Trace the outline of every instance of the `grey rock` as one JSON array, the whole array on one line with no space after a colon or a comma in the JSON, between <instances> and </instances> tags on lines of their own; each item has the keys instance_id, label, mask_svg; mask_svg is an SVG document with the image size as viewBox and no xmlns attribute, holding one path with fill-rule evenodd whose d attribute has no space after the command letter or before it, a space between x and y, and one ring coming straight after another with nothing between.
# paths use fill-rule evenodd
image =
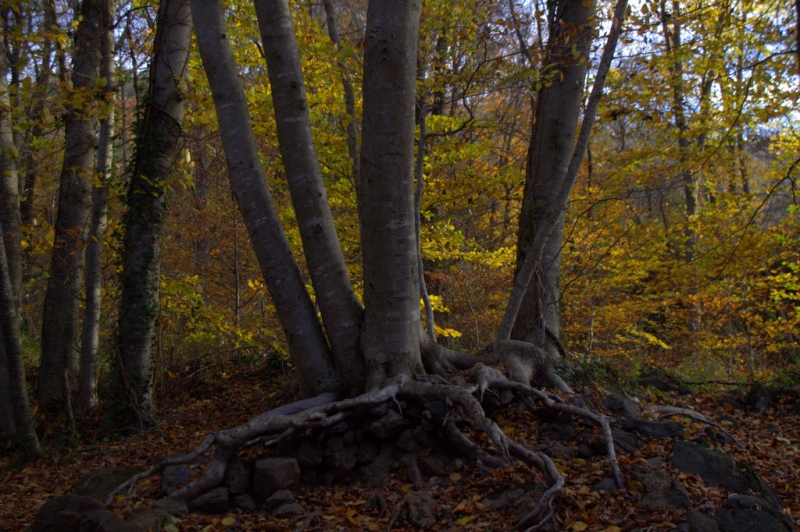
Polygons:
<instances>
[{"instance_id":1,"label":"grey rock","mask_svg":"<svg viewBox=\"0 0 800 532\"><path fill-rule=\"evenodd\" d=\"M357 459L358 445L353 443L335 451L326 459L326 463L330 466L335 475L340 478L345 476L352 472L358 461Z\"/></svg>"},{"instance_id":2,"label":"grey rock","mask_svg":"<svg viewBox=\"0 0 800 532\"><path fill-rule=\"evenodd\" d=\"M612 429L612 436L614 443L614 447L618 454L631 454L637 451L646 444L639 436L617 429ZM604 438L600 438L595 442L595 447L599 453L606 453L606 444Z\"/></svg>"},{"instance_id":3,"label":"grey rock","mask_svg":"<svg viewBox=\"0 0 800 532\"><path fill-rule=\"evenodd\" d=\"M758 413L763 413L772 402L774 400L774 396L770 390L762 383L756 383L751 387L745 400L750 409Z\"/></svg>"},{"instance_id":4,"label":"grey rock","mask_svg":"<svg viewBox=\"0 0 800 532\"><path fill-rule=\"evenodd\" d=\"M684 438L684 432L683 424L680 422L655 422L649 421L628 419L623 422L622 428L627 431L635 432L647 438L656 438L660 439L675 438Z\"/></svg>"},{"instance_id":5,"label":"grey rock","mask_svg":"<svg viewBox=\"0 0 800 532\"><path fill-rule=\"evenodd\" d=\"M416 440L412 431L410 430L405 430L399 435L395 444L399 448L409 452L418 452L422 450L422 448Z\"/></svg>"},{"instance_id":6,"label":"grey rock","mask_svg":"<svg viewBox=\"0 0 800 532\"><path fill-rule=\"evenodd\" d=\"M281 506L272 512L272 515L276 518L280 519L284 519L289 518L293 516L299 516L304 514L305 510L300 504L296 503L289 503Z\"/></svg>"},{"instance_id":7,"label":"grey rock","mask_svg":"<svg viewBox=\"0 0 800 532\"><path fill-rule=\"evenodd\" d=\"M735 495L730 497L722 509L716 512L715 518L721 532L792 532L796 529L790 518L784 515L765 500L757 497L741 495Z\"/></svg>"},{"instance_id":8,"label":"grey rock","mask_svg":"<svg viewBox=\"0 0 800 532\"><path fill-rule=\"evenodd\" d=\"M249 494L240 494L235 496L234 501L234 506L248 512L252 512L256 510L257 504Z\"/></svg>"},{"instance_id":9,"label":"grey rock","mask_svg":"<svg viewBox=\"0 0 800 532\"><path fill-rule=\"evenodd\" d=\"M393 442L389 441L382 446L374 460L360 470L360 477L365 484L375 487L380 487L388 482L391 470L392 464L395 458L396 450Z\"/></svg>"},{"instance_id":10,"label":"grey rock","mask_svg":"<svg viewBox=\"0 0 800 532\"><path fill-rule=\"evenodd\" d=\"M645 465L639 465L633 468L632 477L644 486L645 493L640 502L641 507L649 510L670 509L687 509L692 504L687 491L679 482L664 471L654 470Z\"/></svg>"},{"instance_id":11,"label":"grey rock","mask_svg":"<svg viewBox=\"0 0 800 532\"><path fill-rule=\"evenodd\" d=\"M691 389L685 385L680 385L677 390L678 394L684 396L689 395L693 395L693 393Z\"/></svg>"},{"instance_id":12,"label":"grey rock","mask_svg":"<svg viewBox=\"0 0 800 532\"><path fill-rule=\"evenodd\" d=\"M197 470L191 469L188 465L182 464L181 465L167 466L163 469L160 488L162 495L169 495L192 478L200 473Z\"/></svg>"},{"instance_id":13,"label":"grey rock","mask_svg":"<svg viewBox=\"0 0 800 532\"><path fill-rule=\"evenodd\" d=\"M561 442L554 442L553 444L544 448L543 451L546 455L554 459L571 460L575 455L575 453L571 447Z\"/></svg>"},{"instance_id":14,"label":"grey rock","mask_svg":"<svg viewBox=\"0 0 800 532\"><path fill-rule=\"evenodd\" d=\"M420 461L423 469L429 474L438 475L444 472L446 467L445 461L443 457L433 453L430 454L421 458Z\"/></svg>"},{"instance_id":15,"label":"grey rock","mask_svg":"<svg viewBox=\"0 0 800 532\"><path fill-rule=\"evenodd\" d=\"M646 459L646 460L652 467L657 469L661 467L665 462L665 461L664 457L660 456L656 456Z\"/></svg>"},{"instance_id":16,"label":"grey rock","mask_svg":"<svg viewBox=\"0 0 800 532\"><path fill-rule=\"evenodd\" d=\"M619 392L603 400L602 405L610 412L616 416L631 419L641 419L641 415L637 405L627 393L623 392Z\"/></svg>"},{"instance_id":17,"label":"grey rock","mask_svg":"<svg viewBox=\"0 0 800 532\"><path fill-rule=\"evenodd\" d=\"M284 505L297 502L295 497L290 490L281 490L276 492L265 501L264 506L267 512L271 512Z\"/></svg>"},{"instance_id":18,"label":"grey rock","mask_svg":"<svg viewBox=\"0 0 800 532\"><path fill-rule=\"evenodd\" d=\"M656 373L641 378L638 382L639 385L643 387L652 387L663 392L672 392L676 390L674 383L667 377L665 375Z\"/></svg>"},{"instance_id":19,"label":"grey rock","mask_svg":"<svg viewBox=\"0 0 800 532\"><path fill-rule=\"evenodd\" d=\"M522 489L515 489L502 492L495 498L491 500L490 507L500 510L505 509L520 502L526 491Z\"/></svg>"},{"instance_id":20,"label":"grey rock","mask_svg":"<svg viewBox=\"0 0 800 532\"><path fill-rule=\"evenodd\" d=\"M611 477L605 477L593 486L592 485L592 490L597 491L608 491L606 492L616 491L618 488L615 480Z\"/></svg>"},{"instance_id":21,"label":"grey rock","mask_svg":"<svg viewBox=\"0 0 800 532\"><path fill-rule=\"evenodd\" d=\"M364 464L368 464L374 460L378 453L378 449L372 442L368 441L364 441L357 445L357 454L356 456L359 463Z\"/></svg>"},{"instance_id":22,"label":"grey rock","mask_svg":"<svg viewBox=\"0 0 800 532\"><path fill-rule=\"evenodd\" d=\"M689 510L686 514L686 528L687 532L719 532L719 526L713 517L701 512L694 510Z\"/></svg>"},{"instance_id":23,"label":"grey rock","mask_svg":"<svg viewBox=\"0 0 800 532\"><path fill-rule=\"evenodd\" d=\"M540 440L545 439L559 441L569 441L573 439L575 435L576 425L574 422L560 423L543 423L539 428L538 434Z\"/></svg>"},{"instance_id":24,"label":"grey rock","mask_svg":"<svg viewBox=\"0 0 800 532\"><path fill-rule=\"evenodd\" d=\"M323 451L316 443L308 439L303 439L298 444L294 455L301 468L315 468L321 464L323 460Z\"/></svg>"},{"instance_id":25,"label":"grey rock","mask_svg":"<svg viewBox=\"0 0 800 532\"><path fill-rule=\"evenodd\" d=\"M576 452L576 456L583 459L588 459L598 455L588 444L582 443L578 445Z\"/></svg>"},{"instance_id":26,"label":"grey rock","mask_svg":"<svg viewBox=\"0 0 800 532\"><path fill-rule=\"evenodd\" d=\"M126 523L134 526L137 530L148 531L161 531L165 525L174 524L179 521L169 513L161 509L150 507L152 508L142 508L134 509L131 515L126 519Z\"/></svg>"},{"instance_id":27,"label":"grey rock","mask_svg":"<svg viewBox=\"0 0 800 532\"><path fill-rule=\"evenodd\" d=\"M235 495L240 494L247 493L250 489L252 485L254 464L252 460L247 460L235 459L228 465L222 485L229 487L231 493Z\"/></svg>"},{"instance_id":28,"label":"grey rock","mask_svg":"<svg viewBox=\"0 0 800 532\"><path fill-rule=\"evenodd\" d=\"M425 528L431 525L435 520L433 513L433 509L435 505L435 500L429 495L423 492L415 492L408 498L405 516L408 522L412 525L418 528Z\"/></svg>"},{"instance_id":29,"label":"grey rock","mask_svg":"<svg viewBox=\"0 0 800 532\"><path fill-rule=\"evenodd\" d=\"M229 507L229 490L226 486L212 489L193 500L188 503L188 508L190 512L210 514L221 514L226 512Z\"/></svg>"},{"instance_id":30,"label":"grey rock","mask_svg":"<svg viewBox=\"0 0 800 532\"><path fill-rule=\"evenodd\" d=\"M741 463L723 452L705 447L693 442L674 442L673 447L673 453L670 461L673 467L685 473L697 475L710 484L723 487L729 491L750 492L757 494L769 501L776 508L781 508L781 501L774 492L752 468L746 464Z\"/></svg>"},{"instance_id":31,"label":"grey rock","mask_svg":"<svg viewBox=\"0 0 800 532\"><path fill-rule=\"evenodd\" d=\"M256 461L253 483L253 494L256 500L265 500L275 492L284 489L293 489L299 484L300 474L300 470L298 462L295 458L267 458Z\"/></svg>"},{"instance_id":32,"label":"grey rock","mask_svg":"<svg viewBox=\"0 0 800 532\"><path fill-rule=\"evenodd\" d=\"M733 398L729 396L724 396L720 401L721 404L725 405L725 404L729 405L730 409L735 410L742 410L740 403Z\"/></svg>"},{"instance_id":33,"label":"grey rock","mask_svg":"<svg viewBox=\"0 0 800 532\"><path fill-rule=\"evenodd\" d=\"M163 498L153 502L153 507L164 511L174 516L182 516L188 514L188 507L186 502L168 498Z\"/></svg>"},{"instance_id":34,"label":"grey rock","mask_svg":"<svg viewBox=\"0 0 800 532\"><path fill-rule=\"evenodd\" d=\"M338 435L335 435L327 439L326 454L330 454L327 451L335 452L340 450L346 445L342 437Z\"/></svg>"},{"instance_id":35,"label":"grey rock","mask_svg":"<svg viewBox=\"0 0 800 532\"><path fill-rule=\"evenodd\" d=\"M98 469L92 472L75 484L70 493L74 495L92 498L99 501L104 502L110 493L115 489L135 475L145 470L145 467L135 466L129 467L118 467Z\"/></svg>"},{"instance_id":36,"label":"grey rock","mask_svg":"<svg viewBox=\"0 0 800 532\"><path fill-rule=\"evenodd\" d=\"M29 532L62 532L66 530L101 532L136 532L140 529L134 525L127 523L105 508L103 504L93 498L75 495L67 495L54 498L44 504L37 514Z\"/></svg>"},{"instance_id":37,"label":"grey rock","mask_svg":"<svg viewBox=\"0 0 800 532\"><path fill-rule=\"evenodd\" d=\"M370 424L369 430L377 437L381 439L388 439L397 434L406 427L407 423L404 417L397 412L391 409L390 408L382 418Z\"/></svg>"},{"instance_id":38,"label":"grey rock","mask_svg":"<svg viewBox=\"0 0 800 532\"><path fill-rule=\"evenodd\" d=\"M432 438L431 433L422 426L419 426L414 430L413 435L418 444L423 448L429 448L433 446L434 442Z\"/></svg>"}]
</instances>

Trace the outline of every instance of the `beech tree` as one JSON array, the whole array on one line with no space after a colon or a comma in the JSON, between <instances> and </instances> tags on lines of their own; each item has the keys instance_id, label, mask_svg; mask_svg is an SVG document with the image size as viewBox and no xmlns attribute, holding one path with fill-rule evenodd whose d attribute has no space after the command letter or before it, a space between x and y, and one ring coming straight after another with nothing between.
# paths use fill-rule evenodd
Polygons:
<instances>
[{"instance_id":1,"label":"beech tree","mask_svg":"<svg viewBox=\"0 0 800 532\"><path fill-rule=\"evenodd\" d=\"M372 0L368 6L363 72L363 115L358 196L363 276L363 326L359 321L361 311L348 280L320 173L310 128L308 105L287 0L255 0L272 92L282 159L303 243L304 254L324 326L324 333L300 277L265 185L242 85L231 47L222 0L190 0L200 54L211 87L231 184L288 340L301 388L301 400L257 416L239 427L209 435L195 452L161 459L151 470L136 476L109 496L168 465L190 462L215 445L214 459L201 477L170 495L188 501L223 482L227 469L242 448L261 442L275 443L305 429L328 426L364 408L400 398L420 403L432 400L457 408L474 429L485 433L501 452L503 457L491 456L469 440L446 414L440 419L453 446L497 468L513 456L542 471L550 487L535 509L525 516L521 525L531 526L550 518L550 503L565 482L548 456L533 452L510 439L486 415L473 393L491 388L516 390L556 410L584 417L604 428L613 477L620 486L624 485L616 460L609 424L601 415L557 400L531 386L546 383L571 394L572 390L553 372L554 358L531 343L500 340L478 355L456 352L440 346L421 329L419 249L416 222L414 149L418 26L421 7L416 0ZM586 63L594 5L570 1L553 24L574 28L569 35L554 32L554 52L560 61ZM626 7L621 1L583 126L590 129ZM580 162L573 158L558 167L564 184L546 212L549 223L561 217ZM457 368L465 371L475 384L466 386L447 380ZM548 228L534 251L538 259L553 228ZM575 151L583 153L588 133L582 129ZM504 364L508 376L488 364ZM581 87L570 87L580 99Z\"/></svg>"}]
</instances>

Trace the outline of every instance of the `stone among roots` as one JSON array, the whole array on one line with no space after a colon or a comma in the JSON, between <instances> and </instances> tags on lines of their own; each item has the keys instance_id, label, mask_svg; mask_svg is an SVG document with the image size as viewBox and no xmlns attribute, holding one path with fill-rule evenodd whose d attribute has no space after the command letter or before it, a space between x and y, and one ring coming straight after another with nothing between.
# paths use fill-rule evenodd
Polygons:
<instances>
[{"instance_id":1,"label":"stone among roots","mask_svg":"<svg viewBox=\"0 0 800 532\"><path fill-rule=\"evenodd\" d=\"M672 392L676 390L674 383L667 377L665 375L656 373L641 378L638 383L641 387L652 387L663 392Z\"/></svg>"},{"instance_id":2,"label":"stone among roots","mask_svg":"<svg viewBox=\"0 0 800 532\"><path fill-rule=\"evenodd\" d=\"M229 507L229 490L226 486L210 490L202 495L193 500L188 503L188 507L191 512L210 514L221 514L226 512Z\"/></svg>"},{"instance_id":3,"label":"stone among roots","mask_svg":"<svg viewBox=\"0 0 800 532\"><path fill-rule=\"evenodd\" d=\"M623 392L619 392L603 400L602 405L613 414L616 416L631 419L641 419L641 415L637 405L627 393Z\"/></svg>"},{"instance_id":4,"label":"stone among roots","mask_svg":"<svg viewBox=\"0 0 800 532\"><path fill-rule=\"evenodd\" d=\"M685 473L697 475L710 484L723 487L729 491L750 492L757 494L768 500L776 508L781 508L781 502L774 492L750 466L739 462L723 452L705 447L694 442L675 442L673 445L672 466Z\"/></svg>"},{"instance_id":5,"label":"stone among roots","mask_svg":"<svg viewBox=\"0 0 800 532\"><path fill-rule=\"evenodd\" d=\"M404 417L394 410L388 409L381 419L374 422L370 425L370 431L377 437L381 439L388 439L400 432L407 425L407 421Z\"/></svg>"},{"instance_id":6,"label":"stone among roots","mask_svg":"<svg viewBox=\"0 0 800 532\"><path fill-rule=\"evenodd\" d=\"M98 501L92 498L75 495L67 495L53 498L41 507L35 518L29 532L59 532L72 530L76 531L109 532L137 532L142 529L133 524L127 523L108 510Z\"/></svg>"},{"instance_id":7,"label":"stone among roots","mask_svg":"<svg viewBox=\"0 0 800 532\"><path fill-rule=\"evenodd\" d=\"M539 428L539 439L544 439L558 441L570 441L575 437L576 427L576 423L572 422L562 423L555 422L553 423L543 423Z\"/></svg>"},{"instance_id":8,"label":"stone among roots","mask_svg":"<svg viewBox=\"0 0 800 532\"><path fill-rule=\"evenodd\" d=\"M252 460L247 460L235 459L228 465L223 482L224 485L230 488L230 493L235 494L240 494L247 493L250 489L252 485L254 464Z\"/></svg>"},{"instance_id":9,"label":"stone among roots","mask_svg":"<svg viewBox=\"0 0 800 532\"><path fill-rule=\"evenodd\" d=\"M260 460L255 463L255 468L253 484L253 494L257 500L264 501L275 492L285 489L292 490L298 486L300 478L300 470L298 462L295 458L269 458Z\"/></svg>"},{"instance_id":10,"label":"stone among roots","mask_svg":"<svg viewBox=\"0 0 800 532\"><path fill-rule=\"evenodd\" d=\"M276 492L267 499L264 504L264 507L267 512L271 512L276 509L286 504L296 503L296 499L290 490L281 490Z\"/></svg>"},{"instance_id":11,"label":"stone among roots","mask_svg":"<svg viewBox=\"0 0 800 532\"><path fill-rule=\"evenodd\" d=\"M656 422L640 420L625 420L622 425L622 428L627 431L635 432L646 438L656 438L660 439L677 438L684 438L684 428L682 422Z\"/></svg>"},{"instance_id":12,"label":"stone among roots","mask_svg":"<svg viewBox=\"0 0 800 532\"><path fill-rule=\"evenodd\" d=\"M174 516L182 516L188 514L188 506L186 502L168 498L164 498L158 500L153 503L153 507L164 511Z\"/></svg>"},{"instance_id":13,"label":"stone among roots","mask_svg":"<svg viewBox=\"0 0 800 532\"><path fill-rule=\"evenodd\" d=\"M271 513L276 518L281 519L285 519L294 516L299 516L304 514L305 510L300 504L296 503L289 503L281 506Z\"/></svg>"},{"instance_id":14,"label":"stone among roots","mask_svg":"<svg viewBox=\"0 0 800 532\"><path fill-rule=\"evenodd\" d=\"M685 527L686 532L719 532L719 526L714 518L707 514L693 510L689 510L686 515L686 520Z\"/></svg>"},{"instance_id":15,"label":"stone among roots","mask_svg":"<svg viewBox=\"0 0 800 532\"><path fill-rule=\"evenodd\" d=\"M722 509L717 512L715 516L721 532L793 532L795 528L789 517L784 515L764 500L757 497L741 495L735 495L730 497Z\"/></svg>"},{"instance_id":16,"label":"stone among roots","mask_svg":"<svg viewBox=\"0 0 800 532\"><path fill-rule=\"evenodd\" d=\"M616 452L619 454L631 454L637 451L646 444L639 436L617 429L612 429L612 436ZM595 444L598 454L606 452L606 442L601 438L595 441Z\"/></svg>"},{"instance_id":17,"label":"stone among roots","mask_svg":"<svg viewBox=\"0 0 800 532\"><path fill-rule=\"evenodd\" d=\"M182 464L180 465L166 466L163 472L160 487L161 493L168 496L192 478L199 474L198 470L191 469L188 465Z\"/></svg>"},{"instance_id":18,"label":"stone among roots","mask_svg":"<svg viewBox=\"0 0 800 532\"><path fill-rule=\"evenodd\" d=\"M132 466L130 467L119 467L99 469L92 472L85 477L76 484L71 491L72 494L80 496L89 497L103 502L113 490L135 475L145 470L145 468L140 466Z\"/></svg>"},{"instance_id":19,"label":"stone among roots","mask_svg":"<svg viewBox=\"0 0 800 532\"><path fill-rule=\"evenodd\" d=\"M642 507L649 510L670 509L686 509L690 507L691 501L687 491L679 482L664 471L654 470L645 465L639 465L633 469L633 478L643 485L645 494L640 503Z\"/></svg>"},{"instance_id":20,"label":"stone among roots","mask_svg":"<svg viewBox=\"0 0 800 532\"><path fill-rule=\"evenodd\" d=\"M745 400L750 409L760 414L764 412L774 399L774 396L770 390L762 383L756 383L751 388Z\"/></svg>"},{"instance_id":21,"label":"stone among roots","mask_svg":"<svg viewBox=\"0 0 800 532\"><path fill-rule=\"evenodd\" d=\"M431 525L435 520L433 509L435 505L435 500L429 494L422 492L416 492L408 498L405 516L408 522L412 525L418 528L425 528Z\"/></svg>"}]
</instances>

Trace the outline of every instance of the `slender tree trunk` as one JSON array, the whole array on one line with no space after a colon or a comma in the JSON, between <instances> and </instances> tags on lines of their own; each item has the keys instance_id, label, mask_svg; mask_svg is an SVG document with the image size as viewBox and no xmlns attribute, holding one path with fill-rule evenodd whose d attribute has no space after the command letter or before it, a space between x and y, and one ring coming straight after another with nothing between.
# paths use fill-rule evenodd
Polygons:
<instances>
[{"instance_id":1,"label":"slender tree trunk","mask_svg":"<svg viewBox=\"0 0 800 532\"><path fill-rule=\"evenodd\" d=\"M386 379L401 373L411 374L420 368L420 300L414 206L414 147L416 80L416 55L420 6L415 0L373 0L368 5L363 84L364 100L361 165L362 179L359 195L359 208L363 262L365 321L361 340L367 365L367 388L372 389L385 383Z\"/></svg>"},{"instance_id":2,"label":"slender tree trunk","mask_svg":"<svg viewBox=\"0 0 800 532\"><path fill-rule=\"evenodd\" d=\"M115 12L114 0L107 0L107 8L104 13L101 58L102 63L100 77L105 79L105 88L101 101L108 105L107 117L101 119L98 142L97 165L97 178L101 184L92 186L92 209L89 236L87 240L85 285L86 299L82 336L81 355L78 385L78 403L81 408L93 409L97 403L97 358L99 346L99 333L102 302L102 257L103 241L107 224L107 214L108 184L113 158L113 144L115 89L114 40L113 27Z\"/></svg>"},{"instance_id":3,"label":"slender tree trunk","mask_svg":"<svg viewBox=\"0 0 800 532\"><path fill-rule=\"evenodd\" d=\"M39 403L44 406L63 404L66 398L64 373L70 383L78 373L77 349L79 304L83 275L88 220L91 209L91 178L93 174L97 125L92 93L95 79L99 76L99 63L104 7L108 0L84 0L81 4L81 19L78 25L73 63L72 84L74 92L84 98L80 107L70 109L65 119L65 148L60 180L60 187L55 232L42 326L42 349L37 392Z\"/></svg>"},{"instance_id":4,"label":"slender tree trunk","mask_svg":"<svg viewBox=\"0 0 800 532\"><path fill-rule=\"evenodd\" d=\"M162 234L166 210L166 196L175 163L181 151L185 97L179 84L186 74L191 38L192 22L188 0L162 0L159 6L154 43L154 54L150 65L148 97L145 102L140 132L137 138L134 169L127 197L128 208L124 244L116 362L112 376L114 395L109 412L109 424L115 428L141 430L153 425L152 362L159 312L160 258Z\"/></svg>"},{"instance_id":5,"label":"slender tree trunk","mask_svg":"<svg viewBox=\"0 0 800 532\"><path fill-rule=\"evenodd\" d=\"M551 30L547 64L557 66L544 70L544 75L550 77L551 85L542 87L536 99L536 107L526 171L526 177L517 243L517 275L538 232L542 230L544 213L548 204L553 202L564 184L568 166L572 160L583 95L583 91L593 30L592 19L595 13L595 3L582 0L561 0L554 8L561 17ZM564 210L558 213L543 250L541 260L537 260L534 276L528 287L512 332L512 338L530 342L541 347L546 345L546 328L559 335L560 267L563 238ZM577 46L578 58L572 54L573 46ZM567 28L574 28L576 35Z\"/></svg>"},{"instance_id":6,"label":"slender tree trunk","mask_svg":"<svg viewBox=\"0 0 800 532\"><path fill-rule=\"evenodd\" d=\"M10 294L15 308L19 308L21 276L20 215L17 189L18 185L11 113L11 107L7 79L9 65L4 45L0 41L0 226L2 226L0 243L3 253L3 266L7 272ZM7 360L11 353L6 353L6 344L0 330L0 432L13 432L15 428L12 398L10 391L10 366L13 362ZM18 323L10 325L18 327Z\"/></svg>"},{"instance_id":7,"label":"slender tree trunk","mask_svg":"<svg viewBox=\"0 0 800 532\"><path fill-rule=\"evenodd\" d=\"M545 248L566 209L570 195L588 147L590 136L603 90L607 74L610 67L621 31L628 0L618 0L615 7L610 33L604 46L595 81L585 108L584 116L573 152L566 169L561 187L555 191L554 197L541 207L541 211L538 217L535 235L525 250L525 256L518 268L509 300L498 334L498 340L508 339L511 333L524 298L529 289L535 271L543 256Z\"/></svg>"},{"instance_id":8,"label":"slender tree trunk","mask_svg":"<svg viewBox=\"0 0 800 532\"><path fill-rule=\"evenodd\" d=\"M337 391L340 387L328 344L285 235L270 193L266 185L242 85L225 24L224 9L221 1L192 0L198 45L213 96L231 184L280 321L283 327L300 382L300 391L303 396L310 396L329 391Z\"/></svg>"},{"instance_id":9,"label":"slender tree trunk","mask_svg":"<svg viewBox=\"0 0 800 532\"><path fill-rule=\"evenodd\" d=\"M44 12L44 23L47 29L44 33L42 45L42 64L36 80L35 101L28 115L33 122L28 139L30 145L43 135L42 121L51 74L51 60L53 44L52 35L58 25L54 0L43 0ZM20 209L22 224L26 226L31 225L33 218L33 207L38 169L38 162L37 151L31 147L24 155L22 165L24 176L24 184Z\"/></svg>"},{"instance_id":10,"label":"slender tree trunk","mask_svg":"<svg viewBox=\"0 0 800 532\"><path fill-rule=\"evenodd\" d=\"M288 4L286 0L254 0L267 63L277 126L280 151L302 240L305 257L317 301L340 379L347 390L359 394L364 383L364 363L358 348L358 339L361 325L362 309L352 289L328 201L313 140L301 64Z\"/></svg>"},{"instance_id":11,"label":"slender tree trunk","mask_svg":"<svg viewBox=\"0 0 800 532\"><path fill-rule=\"evenodd\" d=\"M16 434L24 449L25 454L33 458L44 456L36 434L27 391L22 355L20 327L20 321L10 280L8 264L4 246L0 246L0 328L2 332L0 338L3 342L3 349L6 355L9 376L8 391L10 396ZM0 231L4 228L0 222Z\"/></svg>"},{"instance_id":12,"label":"slender tree trunk","mask_svg":"<svg viewBox=\"0 0 800 532\"><path fill-rule=\"evenodd\" d=\"M358 152L358 128L356 119L355 104L355 97L351 77L346 71L345 65L342 63L339 65L342 70L342 81L346 113L349 121L346 127L347 135L348 151L352 164L352 176L354 185L357 190L360 185L360 160ZM340 39L336 22L336 14L333 0L323 0L326 16L326 24L329 36L337 49L341 49L342 45Z\"/></svg>"}]
</instances>

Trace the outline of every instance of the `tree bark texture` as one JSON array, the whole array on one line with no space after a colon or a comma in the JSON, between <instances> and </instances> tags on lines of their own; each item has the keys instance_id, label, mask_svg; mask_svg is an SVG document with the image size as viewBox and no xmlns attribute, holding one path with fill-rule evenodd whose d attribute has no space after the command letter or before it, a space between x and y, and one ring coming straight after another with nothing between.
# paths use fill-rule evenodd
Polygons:
<instances>
[{"instance_id":1,"label":"tree bark texture","mask_svg":"<svg viewBox=\"0 0 800 532\"><path fill-rule=\"evenodd\" d=\"M302 70L289 8L287 0L256 0L255 4L267 63L277 126L280 151L302 240L305 258L329 343L331 347L339 376L346 390L357 395L363 390L365 374L364 363L358 348L362 309L353 291L333 220L314 145Z\"/></svg>"},{"instance_id":2,"label":"tree bark texture","mask_svg":"<svg viewBox=\"0 0 800 532\"><path fill-rule=\"evenodd\" d=\"M579 134L560 187L554 191L554 195L550 200L539 207L541 210L537 220L536 231L527 247L522 261L518 265L513 287L498 334L499 341L508 339L517 320L520 307L530 287L535 270L541 261L545 248L553 233L562 219L567 206L570 195L589 145L590 136L607 76L621 32L628 0L618 0L615 6L610 33L604 46L594 83L585 110ZM551 337L557 349L558 335L547 327L543 327L543 332Z\"/></svg>"},{"instance_id":3,"label":"tree bark texture","mask_svg":"<svg viewBox=\"0 0 800 532\"><path fill-rule=\"evenodd\" d=\"M113 366L112 384L114 392L109 412L109 424L116 428L144 429L152 424L152 356L159 312L160 260L162 234L167 205L166 197L175 162L181 151L184 113L184 95L180 86L181 79L185 76L191 39L192 21L188 0L162 0L158 13L153 57L150 66L148 95L144 103L143 116L137 141L133 174L127 196L128 209L125 230L116 362Z\"/></svg>"},{"instance_id":4,"label":"tree bark texture","mask_svg":"<svg viewBox=\"0 0 800 532\"><path fill-rule=\"evenodd\" d=\"M65 119L65 143L63 164L61 172L57 219L43 315L41 359L37 387L37 396L40 404L44 406L59 404L66 399L64 384L73 380L78 372L77 347L79 303L83 275L88 219L91 209L91 178L93 174L97 125L93 98L94 80L99 76L103 23L107 0L84 0L81 4L81 19L77 29L72 73L73 103Z\"/></svg>"},{"instance_id":5,"label":"tree bark texture","mask_svg":"<svg viewBox=\"0 0 800 532\"><path fill-rule=\"evenodd\" d=\"M27 455L37 458L44 456L36 434L27 391L22 355L20 321L11 284L7 258L4 246L0 246L0 339L3 343L9 377L8 382L8 388L13 416L15 432ZM0 231L4 228L0 222Z\"/></svg>"},{"instance_id":6,"label":"tree bark texture","mask_svg":"<svg viewBox=\"0 0 800 532\"><path fill-rule=\"evenodd\" d=\"M107 220L108 181L113 159L113 144L115 88L114 38L113 29L115 8L113 0L107 0L107 8L104 12L100 77L107 81L102 93L102 100L110 105L107 117L101 120L98 139L97 164L97 178L100 183L92 187L92 208L86 254L85 292L86 298L82 334L81 353L78 386L78 404L83 408L93 409L97 403L97 358L99 346L99 334L102 300L102 252Z\"/></svg>"},{"instance_id":7,"label":"tree bark texture","mask_svg":"<svg viewBox=\"0 0 800 532\"><path fill-rule=\"evenodd\" d=\"M15 306L19 308L21 276L20 218L17 174L11 115L11 107L7 79L9 64L4 45L0 41L0 220L3 252L6 262L5 266L8 271L11 298ZM8 361L2 331L0 331L0 432L14 432L14 421L9 383Z\"/></svg>"},{"instance_id":8,"label":"tree bark texture","mask_svg":"<svg viewBox=\"0 0 800 532\"><path fill-rule=\"evenodd\" d=\"M310 396L327 391L338 391L339 383L328 344L285 235L270 193L265 181L242 84L226 28L222 1L192 0L198 45L213 96L231 184L279 318L283 327L300 382L301 395ZM315 188L313 193L325 198L324 191Z\"/></svg>"},{"instance_id":9,"label":"tree bark texture","mask_svg":"<svg viewBox=\"0 0 800 532\"><path fill-rule=\"evenodd\" d=\"M517 249L517 275L530 245L543 224L542 216L548 203L553 201L562 187L573 153L587 67L587 59L592 39L592 17L595 12L595 3L582 0L561 0L555 8L561 18L553 26L547 58L548 65L541 70L553 84L541 88L537 98L526 172L526 181L520 218ZM545 327L549 327L555 334L559 333L560 268L564 223L564 212L560 211L526 292L512 332L512 338L530 342L541 347L546 346ZM578 49L579 57L573 55L573 45Z\"/></svg>"},{"instance_id":10,"label":"tree bark texture","mask_svg":"<svg viewBox=\"0 0 800 532\"><path fill-rule=\"evenodd\" d=\"M389 377L399 374L411 374L421 368L419 339L420 327L420 302L414 205L414 146L416 79L416 55L420 4L415 0L372 0L368 7L363 82L364 102L361 163L361 186L359 190L359 209L363 263L365 321L361 341L367 365L367 388L371 389L383 385Z\"/></svg>"}]
</instances>

